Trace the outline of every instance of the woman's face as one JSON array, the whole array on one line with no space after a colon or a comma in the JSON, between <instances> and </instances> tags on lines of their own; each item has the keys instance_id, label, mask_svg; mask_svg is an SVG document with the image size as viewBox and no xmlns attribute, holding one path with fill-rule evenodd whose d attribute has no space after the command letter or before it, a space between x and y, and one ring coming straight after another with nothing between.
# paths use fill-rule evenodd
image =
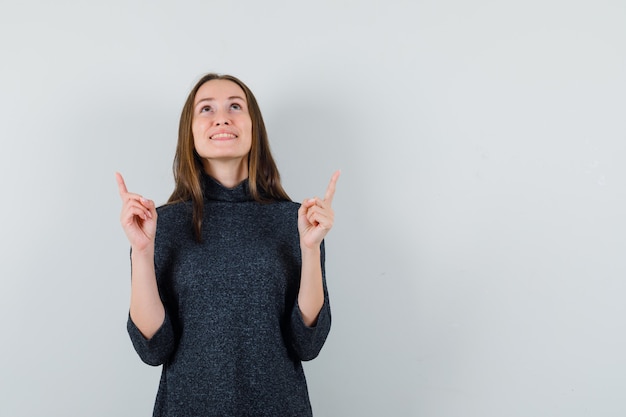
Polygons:
<instances>
[{"instance_id":1,"label":"woman's face","mask_svg":"<svg viewBox=\"0 0 626 417\"><path fill-rule=\"evenodd\" d=\"M205 167L212 162L236 162L247 161L247 156L251 148L252 136L252 123L244 91L235 83L230 80L210 80L203 84L197 92L194 101L192 128L195 150L203 160Z\"/></svg>"}]
</instances>

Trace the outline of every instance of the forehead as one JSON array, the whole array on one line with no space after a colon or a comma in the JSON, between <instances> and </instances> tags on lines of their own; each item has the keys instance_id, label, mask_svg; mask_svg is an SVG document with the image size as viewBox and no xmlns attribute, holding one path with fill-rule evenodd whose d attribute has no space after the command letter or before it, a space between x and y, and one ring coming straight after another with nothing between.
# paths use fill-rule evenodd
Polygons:
<instances>
[{"instance_id":1,"label":"forehead","mask_svg":"<svg viewBox=\"0 0 626 417\"><path fill-rule=\"evenodd\" d=\"M234 97L239 97L246 101L245 93L241 87L233 81L221 79L214 79L216 80L211 80L203 84L198 90L195 97L195 102L205 99L216 99L214 100L228 99Z\"/></svg>"}]
</instances>

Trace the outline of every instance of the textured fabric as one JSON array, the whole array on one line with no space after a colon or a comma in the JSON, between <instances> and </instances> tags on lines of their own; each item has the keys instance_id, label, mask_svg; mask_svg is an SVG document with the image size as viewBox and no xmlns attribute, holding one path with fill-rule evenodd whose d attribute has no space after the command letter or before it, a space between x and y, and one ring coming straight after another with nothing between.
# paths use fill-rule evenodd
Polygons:
<instances>
[{"instance_id":1,"label":"textured fabric","mask_svg":"<svg viewBox=\"0 0 626 417\"><path fill-rule=\"evenodd\" d=\"M331 319L324 270L324 248L322 243L322 268L325 300L315 327L307 327L303 322L297 302L301 265L297 217L298 204L293 202L258 203L249 197L247 180L232 189L225 188L208 176L203 176L205 202L202 233L204 243L198 244L193 237L191 217L191 203L181 203L159 207L155 248L155 266L158 286L166 311L166 317L161 327L151 339L145 339L129 317L127 328L134 347L143 361L154 366L163 365L153 416L181 417L206 416L312 416L302 362L315 358L321 350L330 329Z\"/></svg>"}]
</instances>

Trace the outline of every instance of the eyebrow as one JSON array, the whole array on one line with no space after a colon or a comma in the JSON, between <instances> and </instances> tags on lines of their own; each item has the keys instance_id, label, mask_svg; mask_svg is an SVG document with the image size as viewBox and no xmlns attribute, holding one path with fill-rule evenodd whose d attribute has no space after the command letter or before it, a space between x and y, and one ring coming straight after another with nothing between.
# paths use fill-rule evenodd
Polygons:
<instances>
[{"instance_id":1,"label":"eyebrow","mask_svg":"<svg viewBox=\"0 0 626 417\"><path fill-rule=\"evenodd\" d=\"M197 101L194 105L194 107L201 103L202 102L208 101L209 102L214 101L217 99L210 97L206 98L203 98ZM239 96L231 96L227 98L229 99L228 100L238 99L243 101L246 102L246 101L243 97Z\"/></svg>"}]
</instances>

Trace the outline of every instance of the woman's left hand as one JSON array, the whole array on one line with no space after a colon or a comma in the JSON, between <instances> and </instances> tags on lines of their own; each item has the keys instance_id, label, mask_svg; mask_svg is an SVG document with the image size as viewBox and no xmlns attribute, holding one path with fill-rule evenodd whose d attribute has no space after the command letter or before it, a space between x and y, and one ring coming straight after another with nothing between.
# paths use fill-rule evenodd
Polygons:
<instances>
[{"instance_id":1,"label":"woman's left hand","mask_svg":"<svg viewBox=\"0 0 626 417\"><path fill-rule=\"evenodd\" d=\"M327 189L323 200L317 197L304 200L298 212L298 227L302 249L313 249L318 248L326 235L333 225L334 217L334 213L331 206L335 191L337 181L340 175L340 171L336 171L333 175Z\"/></svg>"}]
</instances>

